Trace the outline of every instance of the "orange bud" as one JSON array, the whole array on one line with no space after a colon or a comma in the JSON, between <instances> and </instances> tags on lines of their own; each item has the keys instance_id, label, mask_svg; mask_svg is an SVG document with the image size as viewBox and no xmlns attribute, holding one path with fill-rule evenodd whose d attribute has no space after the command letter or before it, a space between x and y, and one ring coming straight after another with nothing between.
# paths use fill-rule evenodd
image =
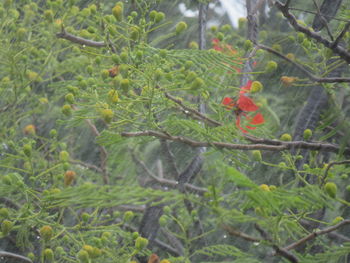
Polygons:
<instances>
[{"instance_id":1,"label":"orange bud","mask_svg":"<svg viewBox=\"0 0 350 263\"><path fill-rule=\"evenodd\" d=\"M119 67L117 66L116 66L112 67L112 68L108 70L109 74L110 77L114 77L118 74L119 70Z\"/></svg>"},{"instance_id":2,"label":"orange bud","mask_svg":"<svg viewBox=\"0 0 350 263\"><path fill-rule=\"evenodd\" d=\"M76 174L74 171L69 170L65 172L64 177L64 185L67 186L71 185L75 178Z\"/></svg>"},{"instance_id":3,"label":"orange bud","mask_svg":"<svg viewBox=\"0 0 350 263\"><path fill-rule=\"evenodd\" d=\"M31 124L26 126L25 127L23 130L24 134L29 135L35 135L36 131L36 129L35 125Z\"/></svg>"},{"instance_id":4,"label":"orange bud","mask_svg":"<svg viewBox=\"0 0 350 263\"><path fill-rule=\"evenodd\" d=\"M149 257L148 262L149 263L160 263L160 259L159 258L156 254L153 254Z\"/></svg>"},{"instance_id":5,"label":"orange bud","mask_svg":"<svg viewBox=\"0 0 350 263\"><path fill-rule=\"evenodd\" d=\"M282 84L286 87L288 87L292 85L297 79L298 78L294 77L282 76L281 79Z\"/></svg>"}]
</instances>

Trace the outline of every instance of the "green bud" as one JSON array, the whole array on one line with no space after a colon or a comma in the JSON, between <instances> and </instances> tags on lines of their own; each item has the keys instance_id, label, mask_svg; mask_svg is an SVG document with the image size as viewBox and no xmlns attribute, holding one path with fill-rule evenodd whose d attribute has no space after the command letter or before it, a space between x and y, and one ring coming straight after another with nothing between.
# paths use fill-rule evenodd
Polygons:
<instances>
[{"instance_id":1,"label":"green bud","mask_svg":"<svg viewBox=\"0 0 350 263\"><path fill-rule=\"evenodd\" d=\"M122 79L120 82L120 86L123 91L126 92L127 92L130 86L130 80L128 79Z\"/></svg>"},{"instance_id":2,"label":"green bud","mask_svg":"<svg viewBox=\"0 0 350 263\"><path fill-rule=\"evenodd\" d=\"M52 250L53 249L47 248L46 248L43 253L45 260L45 262L52 262L54 259L54 254Z\"/></svg>"},{"instance_id":3,"label":"green bud","mask_svg":"<svg viewBox=\"0 0 350 263\"><path fill-rule=\"evenodd\" d=\"M2 218L6 218L4 219L9 218L9 212L7 208L1 208L0 211L0 217Z\"/></svg>"},{"instance_id":4,"label":"green bud","mask_svg":"<svg viewBox=\"0 0 350 263\"><path fill-rule=\"evenodd\" d=\"M275 61L268 61L266 65L266 67L265 72L267 73L271 73L277 69L278 65Z\"/></svg>"},{"instance_id":5,"label":"green bud","mask_svg":"<svg viewBox=\"0 0 350 263\"><path fill-rule=\"evenodd\" d=\"M13 227L13 222L12 222L8 220L4 220L1 224L1 230L4 236L5 236L10 232Z\"/></svg>"},{"instance_id":6,"label":"green bud","mask_svg":"<svg viewBox=\"0 0 350 263\"><path fill-rule=\"evenodd\" d=\"M253 160L256 161L260 162L262 161L262 157L261 152L260 150L253 150L252 152Z\"/></svg>"},{"instance_id":7,"label":"green bud","mask_svg":"<svg viewBox=\"0 0 350 263\"><path fill-rule=\"evenodd\" d=\"M23 151L26 156L29 157L31 156L32 150L32 146L29 144L25 144L23 147Z\"/></svg>"},{"instance_id":8,"label":"green bud","mask_svg":"<svg viewBox=\"0 0 350 263\"><path fill-rule=\"evenodd\" d=\"M61 151L59 154L59 160L62 162L67 162L69 161L69 157L70 157L68 152L66 151Z\"/></svg>"},{"instance_id":9,"label":"green bud","mask_svg":"<svg viewBox=\"0 0 350 263\"><path fill-rule=\"evenodd\" d=\"M336 197L337 189L337 185L335 183L331 182L327 182L324 187L324 188L326 192L330 197L334 198Z\"/></svg>"},{"instance_id":10,"label":"green bud","mask_svg":"<svg viewBox=\"0 0 350 263\"><path fill-rule=\"evenodd\" d=\"M47 21L49 22L53 22L54 18L54 14L52 10L45 10L44 12L44 16Z\"/></svg>"},{"instance_id":11,"label":"green bud","mask_svg":"<svg viewBox=\"0 0 350 263\"><path fill-rule=\"evenodd\" d=\"M74 95L75 94L69 93L65 95L65 98L66 102L71 103L69 104L73 104L75 102Z\"/></svg>"},{"instance_id":12,"label":"green bud","mask_svg":"<svg viewBox=\"0 0 350 263\"><path fill-rule=\"evenodd\" d=\"M165 14L162 12L157 12L157 13L154 20L155 20L156 23L158 23L165 19Z\"/></svg>"},{"instance_id":13,"label":"green bud","mask_svg":"<svg viewBox=\"0 0 350 263\"><path fill-rule=\"evenodd\" d=\"M118 22L119 20L119 22L123 20L123 4L122 6L121 2L118 2L112 10L112 13L114 17L115 17Z\"/></svg>"},{"instance_id":14,"label":"green bud","mask_svg":"<svg viewBox=\"0 0 350 263\"><path fill-rule=\"evenodd\" d=\"M244 49L247 51L251 50L253 47L253 42L250 40L246 40L244 43Z\"/></svg>"},{"instance_id":15,"label":"green bud","mask_svg":"<svg viewBox=\"0 0 350 263\"><path fill-rule=\"evenodd\" d=\"M149 14L149 16L150 20L154 21L157 14L157 11L156 10L152 10Z\"/></svg>"},{"instance_id":16,"label":"green bud","mask_svg":"<svg viewBox=\"0 0 350 263\"><path fill-rule=\"evenodd\" d=\"M167 225L168 221L168 217L166 215L162 215L159 219L159 224L161 227L165 227Z\"/></svg>"},{"instance_id":17,"label":"green bud","mask_svg":"<svg viewBox=\"0 0 350 263\"><path fill-rule=\"evenodd\" d=\"M123 222L129 222L133 219L134 215L135 214L131 211L126 211L124 214L123 220L125 221Z\"/></svg>"},{"instance_id":18,"label":"green bud","mask_svg":"<svg viewBox=\"0 0 350 263\"><path fill-rule=\"evenodd\" d=\"M139 237L139 233L137 232L133 232L132 235L132 239L135 240Z\"/></svg>"},{"instance_id":19,"label":"green bud","mask_svg":"<svg viewBox=\"0 0 350 263\"><path fill-rule=\"evenodd\" d=\"M101 70L101 75L102 79L106 79L109 78L109 71L105 69L103 70Z\"/></svg>"},{"instance_id":20,"label":"green bud","mask_svg":"<svg viewBox=\"0 0 350 263\"><path fill-rule=\"evenodd\" d=\"M199 49L199 45L198 44L196 41L191 41L189 44L189 48L192 49Z\"/></svg>"},{"instance_id":21,"label":"green bud","mask_svg":"<svg viewBox=\"0 0 350 263\"><path fill-rule=\"evenodd\" d=\"M135 247L137 250L141 250L147 247L149 241L148 240L148 239L142 237L138 237L135 241Z\"/></svg>"},{"instance_id":22,"label":"green bud","mask_svg":"<svg viewBox=\"0 0 350 263\"><path fill-rule=\"evenodd\" d=\"M161 79L163 75L163 73L161 69L157 69L154 74L155 81L157 81L161 80Z\"/></svg>"},{"instance_id":23,"label":"green bud","mask_svg":"<svg viewBox=\"0 0 350 263\"><path fill-rule=\"evenodd\" d=\"M204 80L201 78L200 77L196 77L192 83L191 88L192 90L196 90L202 88L205 84Z\"/></svg>"},{"instance_id":24,"label":"green bud","mask_svg":"<svg viewBox=\"0 0 350 263\"><path fill-rule=\"evenodd\" d=\"M309 140L312 136L312 130L310 129L306 129L305 131L304 129L303 136L305 140Z\"/></svg>"},{"instance_id":25,"label":"green bud","mask_svg":"<svg viewBox=\"0 0 350 263\"><path fill-rule=\"evenodd\" d=\"M113 54L112 57L111 56L113 62L118 65L121 63L121 59L120 58L117 54Z\"/></svg>"},{"instance_id":26,"label":"green bud","mask_svg":"<svg viewBox=\"0 0 350 263\"><path fill-rule=\"evenodd\" d=\"M292 136L290 134L286 133L282 135L281 134L280 140L285 141L292 141Z\"/></svg>"},{"instance_id":27,"label":"green bud","mask_svg":"<svg viewBox=\"0 0 350 263\"><path fill-rule=\"evenodd\" d=\"M186 30L188 26L187 25L184 21L179 22L176 26L176 31L175 29L176 34L179 34Z\"/></svg>"},{"instance_id":28,"label":"green bud","mask_svg":"<svg viewBox=\"0 0 350 263\"><path fill-rule=\"evenodd\" d=\"M52 239L53 234L53 230L51 226L46 225L42 227L39 231L40 235L43 239L46 243L47 242Z\"/></svg>"},{"instance_id":29,"label":"green bud","mask_svg":"<svg viewBox=\"0 0 350 263\"><path fill-rule=\"evenodd\" d=\"M61 109L62 113L67 116L70 116L72 113L72 107L70 105L66 104L67 105L63 105Z\"/></svg>"},{"instance_id":30,"label":"green bud","mask_svg":"<svg viewBox=\"0 0 350 263\"><path fill-rule=\"evenodd\" d=\"M112 121L114 114L112 110L110 109L103 109L101 112L102 117L103 119L106 123L110 123Z\"/></svg>"},{"instance_id":31,"label":"green bud","mask_svg":"<svg viewBox=\"0 0 350 263\"><path fill-rule=\"evenodd\" d=\"M89 256L88 252L82 249L83 250L81 250L77 253L77 257L80 262L83 263L89 263Z\"/></svg>"},{"instance_id":32,"label":"green bud","mask_svg":"<svg viewBox=\"0 0 350 263\"><path fill-rule=\"evenodd\" d=\"M34 253L30 252L27 254L27 257L33 261L34 261L35 257Z\"/></svg>"},{"instance_id":33,"label":"green bud","mask_svg":"<svg viewBox=\"0 0 350 263\"><path fill-rule=\"evenodd\" d=\"M262 83L259 81L253 81L251 87L251 93L256 93L262 91L263 87Z\"/></svg>"}]
</instances>

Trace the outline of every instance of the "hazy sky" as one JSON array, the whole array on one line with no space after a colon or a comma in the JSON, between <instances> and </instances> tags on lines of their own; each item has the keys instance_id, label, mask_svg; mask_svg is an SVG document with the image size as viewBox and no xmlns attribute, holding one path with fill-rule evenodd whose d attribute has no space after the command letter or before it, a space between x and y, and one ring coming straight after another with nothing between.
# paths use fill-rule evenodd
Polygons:
<instances>
[{"instance_id":1,"label":"hazy sky","mask_svg":"<svg viewBox=\"0 0 350 263\"><path fill-rule=\"evenodd\" d=\"M245 1L243 0L219 0L220 4L221 2L221 7L217 5L214 9L214 11L220 15L222 15L227 14L233 26L236 27L238 26L238 19L241 17L245 17L246 15ZM192 9L187 9L186 5L182 2L179 6L180 11L184 16L189 17L194 17L198 15L198 11L190 10ZM212 8L216 5L214 4L210 4L210 7ZM212 24L208 24L209 28Z\"/></svg>"}]
</instances>

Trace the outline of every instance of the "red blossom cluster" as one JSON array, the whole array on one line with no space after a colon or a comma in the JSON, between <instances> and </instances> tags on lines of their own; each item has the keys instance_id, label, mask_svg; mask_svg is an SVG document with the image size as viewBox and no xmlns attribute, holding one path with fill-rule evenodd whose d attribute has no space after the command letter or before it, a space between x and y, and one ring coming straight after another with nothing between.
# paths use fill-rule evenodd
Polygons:
<instances>
[{"instance_id":1,"label":"red blossom cluster","mask_svg":"<svg viewBox=\"0 0 350 263\"><path fill-rule=\"evenodd\" d=\"M246 133L248 132L246 129L254 130L256 127L250 125L256 125L263 124L265 120L261 113L257 113L252 117L247 115L247 112L254 112L258 111L259 107L254 103L252 99L247 96L246 93L249 93L251 88L252 82L250 79L247 84L241 88L237 101L229 97L225 97L221 103L225 106L227 110L233 110L236 116L236 125L242 132ZM244 116L249 122L244 129L241 125L241 116Z\"/></svg>"}]
</instances>

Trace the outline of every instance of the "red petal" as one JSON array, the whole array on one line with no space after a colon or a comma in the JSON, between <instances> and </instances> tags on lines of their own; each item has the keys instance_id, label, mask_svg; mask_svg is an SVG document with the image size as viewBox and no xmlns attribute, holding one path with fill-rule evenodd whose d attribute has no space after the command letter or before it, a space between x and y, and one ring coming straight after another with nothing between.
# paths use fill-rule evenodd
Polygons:
<instances>
[{"instance_id":1,"label":"red petal","mask_svg":"<svg viewBox=\"0 0 350 263\"><path fill-rule=\"evenodd\" d=\"M239 93L242 94L249 92L251 88L252 82L250 79L246 84L245 86L241 87L241 89Z\"/></svg>"},{"instance_id":2,"label":"red petal","mask_svg":"<svg viewBox=\"0 0 350 263\"><path fill-rule=\"evenodd\" d=\"M257 113L250 122L250 124L254 125L258 125L264 123L264 118L262 114L261 113Z\"/></svg>"},{"instance_id":3,"label":"red petal","mask_svg":"<svg viewBox=\"0 0 350 263\"><path fill-rule=\"evenodd\" d=\"M229 97L225 97L222 102L222 104L226 106L226 109L229 109L227 110L231 109L236 105L233 99Z\"/></svg>"},{"instance_id":4,"label":"red petal","mask_svg":"<svg viewBox=\"0 0 350 263\"><path fill-rule=\"evenodd\" d=\"M248 97L242 94L239 98L237 102L239 109L243 110L244 111L255 111L259 109L259 107Z\"/></svg>"}]
</instances>

